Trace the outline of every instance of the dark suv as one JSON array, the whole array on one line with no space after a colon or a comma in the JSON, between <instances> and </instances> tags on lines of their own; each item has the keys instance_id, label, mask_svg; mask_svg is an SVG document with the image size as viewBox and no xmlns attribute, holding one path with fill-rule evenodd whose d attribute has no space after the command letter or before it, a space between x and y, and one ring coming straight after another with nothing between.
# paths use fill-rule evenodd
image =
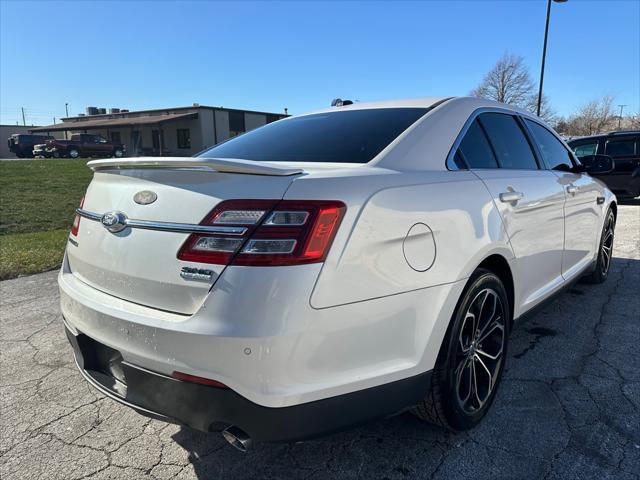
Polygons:
<instances>
[{"instance_id":1,"label":"dark suv","mask_svg":"<svg viewBox=\"0 0 640 480\"><path fill-rule=\"evenodd\" d=\"M52 136L25 134L13 134L8 139L8 146L10 151L20 158L33 157L33 149L36 144L43 144L48 140L54 139Z\"/></svg>"},{"instance_id":2,"label":"dark suv","mask_svg":"<svg viewBox=\"0 0 640 480\"><path fill-rule=\"evenodd\" d=\"M578 138L567 142L578 157L599 154L608 155L614 159L615 167L611 173L593 175L601 180L619 197L640 197L640 131L624 131Z\"/></svg>"}]
</instances>

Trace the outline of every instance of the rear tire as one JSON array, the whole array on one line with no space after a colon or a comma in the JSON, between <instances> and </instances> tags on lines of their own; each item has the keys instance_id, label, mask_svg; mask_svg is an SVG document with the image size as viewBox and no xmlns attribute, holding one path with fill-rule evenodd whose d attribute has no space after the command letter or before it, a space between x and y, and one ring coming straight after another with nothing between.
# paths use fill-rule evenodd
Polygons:
<instances>
[{"instance_id":1,"label":"rear tire","mask_svg":"<svg viewBox=\"0 0 640 480\"><path fill-rule=\"evenodd\" d=\"M73 148L68 151L69 156L74 159L79 157L79 152L77 149Z\"/></svg>"},{"instance_id":2,"label":"rear tire","mask_svg":"<svg viewBox=\"0 0 640 480\"><path fill-rule=\"evenodd\" d=\"M114 152L113 156L116 158L121 158L123 157L123 153L122 149L115 149Z\"/></svg>"},{"instance_id":3,"label":"rear tire","mask_svg":"<svg viewBox=\"0 0 640 480\"><path fill-rule=\"evenodd\" d=\"M615 216L610 208L607 212L605 219L599 244L598 255L596 265L594 271L583 279L586 283L597 284L603 283L608 277L612 257L615 231Z\"/></svg>"},{"instance_id":4,"label":"rear tire","mask_svg":"<svg viewBox=\"0 0 640 480\"><path fill-rule=\"evenodd\" d=\"M411 411L418 417L434 424L456 431L471 429L479 423L491 406L500 382L506 358L508 338L511 316L507 293L501 281L493 272L479 268L470 278L459 301L442 344L431 379L431 389L426 398Z\"/></svg>"}]
</instances>

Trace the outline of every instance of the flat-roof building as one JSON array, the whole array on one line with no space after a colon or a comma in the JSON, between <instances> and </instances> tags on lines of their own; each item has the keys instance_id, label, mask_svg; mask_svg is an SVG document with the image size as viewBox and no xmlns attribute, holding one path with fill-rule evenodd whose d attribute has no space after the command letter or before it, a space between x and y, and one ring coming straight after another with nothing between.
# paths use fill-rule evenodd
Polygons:
<instances>
[{"instance_id":1,"label":"flat-roof building","mask_svg":"<svg viewBox=\"0 0 640 480\"><path fill-rule=\"evenodd\" d=\"M232 137L287 116L285 113L273 113L205 106L194 104L189 107L182 107L134 111L111 109L108 114L104 110L88 106L86 115L64 118L58 124L30 128L32 132L46 133L61 132L98 134L109 140L126 145L128 156L191 156L205 149Z\"/></svg>"}]
</instances>

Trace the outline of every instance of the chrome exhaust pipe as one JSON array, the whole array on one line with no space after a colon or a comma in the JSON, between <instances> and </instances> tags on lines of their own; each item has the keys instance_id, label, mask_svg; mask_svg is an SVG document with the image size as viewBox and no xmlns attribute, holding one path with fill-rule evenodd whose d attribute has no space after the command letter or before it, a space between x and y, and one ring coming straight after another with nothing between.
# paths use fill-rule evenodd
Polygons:
<instances>
[{"instance_id":1,"label":"chrome exhaust pipe","mask_svg":"<svg viewBox=\"0 0 640 480\"><path fill-rule=\"evenodd\" d=\"M223 438L232 446L243 453L247 451L253 441L251 439L244 431L237 427L233 425L222 431Z\"/></svg>"}]
</instances>

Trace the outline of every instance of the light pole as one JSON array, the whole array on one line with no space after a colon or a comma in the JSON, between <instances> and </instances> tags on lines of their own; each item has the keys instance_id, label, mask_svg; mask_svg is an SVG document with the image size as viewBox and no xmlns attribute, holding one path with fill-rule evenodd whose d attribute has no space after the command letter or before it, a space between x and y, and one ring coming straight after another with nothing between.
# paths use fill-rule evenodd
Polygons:
<instances>
[{"instance_id":1,"label":"light pole","mask_svg":"<svg viewBox=\"0 0 640 480\"><path fill-rule=\"evenodd\" d=\"M65 103L65 107L66 115L67 119L69 117L68 110L68 103ZM64 131L65 141L67 138L67 131L66 130Z\"/></svg>"},{"instance_id":2,"label":"light pole","mask_svg":"<svg viewBox=\"0 0 640 480\"><path fill-rule=\"evenodd\" d=\"M621 124L623 109L623 108L628 105L625 104L621 104L617 106L620 107L620 113L618 123L618 130L622 129L621 128Z\"/></svg>"},{"instance_id":3,"label":"light pole","mask_svg":"<svg viewBox=\"0 0 640 480\"><path fill-rule=\"evenodd\" d=\"M548 33L549 25L551 4L551 0L547 0L547 5L546 22L544 40L541 69L538 95L537 104L537 115L540 116L542 96L544 73L546 54ZM552 0L556 3L564 3L569 0Z\"/></svg>"}]
</instances>

